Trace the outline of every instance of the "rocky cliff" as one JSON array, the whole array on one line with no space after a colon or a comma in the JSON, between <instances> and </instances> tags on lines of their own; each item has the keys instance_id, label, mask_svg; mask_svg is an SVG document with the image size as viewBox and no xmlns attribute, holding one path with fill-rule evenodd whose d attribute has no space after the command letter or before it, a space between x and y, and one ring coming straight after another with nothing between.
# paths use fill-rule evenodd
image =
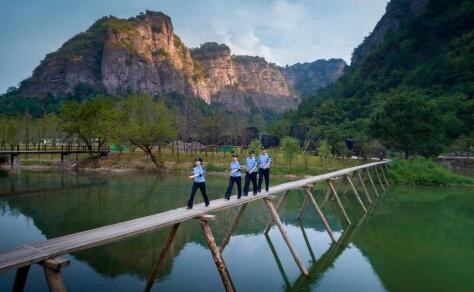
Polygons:
<instances>
[{"instance_id":1,"label":"rocky cliff","mask_svg":"<svg viewBox=\"0 0 474 292\"><path fill-rule=\"evenodd\" d=\"M20 91L23 96L42 97L48 95L62 96L72 94L77 86L86 86L118 96L133 92L140 92L155 96L176 92L201 99L208 103L219 103L232 110L247 112L254 107L261 107L281 111L296 107L301 94L309 94L341 76L344 64L332 60L315 62L316 66L301 64L283 68L270 63L259 57L233 56L227 46L215 43L206 43L195 49L188 49L174 32L171 19L163 13L148 11L137 16L126 20L110 16L100 19L85 32L76 35L55 52L48 55L34 71L31 78L22 83Z\"/></svg>"},{"instance_id":2,"label":"rocky cliff","mask_svg":"<svg viewBox=\"0 0 474 292\"><path fill-rule=\"evenodd\" d=\"M299 93L303 96L308 96L315 93L319 89L338 79L339 77L343 75L346 65L345 61L341 59L332 59L328 60L319 60L309 63L299 63L289 66L285 66L283 69L283 73L288 81L290 86L298 90Z\"/></svg>"},{"instance_id":3,"label":"rocky cliff","mask_svg":"<svg viewBox=\"0 0 474 292\"><path fill-rule=\"evenodd\" d=\"M354 50L352 57L351 64L357 65L378 46L382 43L387 33L394 32L396 31L402 21L407 19L420 12L428 4L429 0L392 0L387 4L386 11L382 18L378 22L373 30L368 37L366 37L362 43Z\"/></svg>"}]
</instances>

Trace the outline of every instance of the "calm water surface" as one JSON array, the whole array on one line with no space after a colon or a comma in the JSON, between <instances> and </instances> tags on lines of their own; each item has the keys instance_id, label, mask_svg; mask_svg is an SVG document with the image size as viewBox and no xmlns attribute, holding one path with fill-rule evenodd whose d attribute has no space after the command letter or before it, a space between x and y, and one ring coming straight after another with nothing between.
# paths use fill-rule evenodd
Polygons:
<instances>
[{"instance_id":1,"label":"calm water surface","mask_svg":"<svg viewBox=\"0 0 474 292\"><path fill-rule=\"evenodd\" d=\"M277 229L273 227L267 238L262 232L270 218L261 200L249 205L223 254L234 285L240 291L474 291L474 195L472 189L445 189L402 187L392 187L364 217L351 192L341 195L353 224L347 228L331 202L323 208L340 243L333 246L320 221L308 206L301 221L295 219L304 195L298 191L291 192L282 213L282 218L298 252L310 273L310 277L302 277ZM34 241L47 239L139 217L183 206L188 196L191 185L185 176L124 175L112 176L24 172L19 175L0 176L0 251ZM164 229L142 236L72 254L70 266L62 271L69 291L142 291L149 277L168 229ZM162 274L153 285L153 291L222 291L223 287L198 223L190 221L181 225ZM236 209L220 211L211 227L219 244ZM38 265L33 265L25 291L48 291L42 271ZM222 196L227 180L223 177L209 177L208 182L210 197L214 199ZM9 291L13 282L14 272L0 273L0 291Z\"/></svg>"}]
</instances>

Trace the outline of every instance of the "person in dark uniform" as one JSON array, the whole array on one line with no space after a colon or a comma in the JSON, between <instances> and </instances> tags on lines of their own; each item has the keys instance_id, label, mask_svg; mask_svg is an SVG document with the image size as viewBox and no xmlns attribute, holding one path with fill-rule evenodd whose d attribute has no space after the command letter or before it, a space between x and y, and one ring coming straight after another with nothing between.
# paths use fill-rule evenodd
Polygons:
<instances>
[{"instance_id":1,"label":"person in dark uniform","mask_svg":"<svg viewBox=\"0 0 474 292\"><path fill-rule=\"evenodd\" d=\"M205 179L205 170L203 166L203 162L202 158L196 158L195 161L195 166L193 169L193 175L189 176L189 178L194 180L193 186L192 188L190 197L187 203L187 209L192 209L195 195L198 188L200 190L205 202L205 207L209 207L209 200L207 196L206 190Z\"/></svg>"},{"instance_id":2,"label":"person in dark uniform","mask_svg":"<svg viewBox=\"0 0 474 292\"><path fill-rule=\"evenodd\" d=\"M237 153L233 153L232 156L232 161L230 165L230 175L228 187L224 197L227 200L229 200L231 195L234 183L237 184L237 192L238 190L237 198L240 199L241 197L242 192L241 187L241 173L242 167L238 159L238 157Z\"/></svg>"},{"instance_id":3,"label":"person in dark uniform","mask_svg":"<svg viewBox=\"0 0 474 292\"><path fill-rule=\"evenodd\" d=\"M245 177L244 192L244 196L248 195L250 184L250 180L252 183L253 191L253 195L257 195L257 175L258 165L257 160L255 156L255 152L253 149L249 151L249 155L246 159L246 172Z\"/></svg>"},{"instance_id":4,"label":"person in dark uniform","mask_svg":"<svg viewBox=\"0 0 474 292\"><path fill-rule=\"evenodd\" d=\"M259 167L258 176L259 174L258 183L258 191L260 194L263 178L265 178L265 190L269 192L269 181L270 167L271 157L267 152L267 151L266 147L262 147L262 153L259 155L258 160Z\"/></svg>"}]
</instances>

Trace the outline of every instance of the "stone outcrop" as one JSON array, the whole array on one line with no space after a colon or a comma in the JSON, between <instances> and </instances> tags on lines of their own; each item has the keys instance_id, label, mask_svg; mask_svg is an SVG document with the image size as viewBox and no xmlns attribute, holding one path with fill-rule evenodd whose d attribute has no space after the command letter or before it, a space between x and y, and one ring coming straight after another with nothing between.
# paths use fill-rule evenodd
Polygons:
<instances>
[{"instance_id":1,"label":"stone outcrop","mask_svg":"<svg viewBox=\"0 0 474 292\"><path fill-rule=\"evenodd\" d=\"M74 93L78 86L85 86L119 96L134 92L144 93L155 96L177 92L184 95L201 99L208 103L219 103L229 109L248 113L253 107L258 107L281 111L296 107L301 94L307 95L339 77L345 64L331 60L327 61L322 60L309 64L299 64L283 68L271 63L260 57L240 56L233 56L227 46L215 43L206 43L195 49L188 49L174 32L171 19L163 13L148 11L137 16L126 20L110 16L100 19L86 31L77 35L68 41L57 51L48 55L34 71L31 78L22 83L20 91L23 96L40 97L48 95L63 96Z\"/></svg>"},{"instance_id":2,"label":"stone outcrop","mask_svg":"<svg viewBox=\"0 0 474 292\"><path fill-rule=\"evenodd\" d=\"M344 60L340 59L331 59L327 60L319 60L309 63L299 63L289 66L285 66L283 69L283 73L289 83L289 85L297 90L300 95L305 96L309 96L315 93L319 89L333 82L343 75L346 67L347 66Z\"/></svg>"},{"instance_id":3,"label":"stone outcrop","mask_svg":"<svg viewBox=\"0 0 474 292\"><path fill-rule=\"evenodd\" d=\"M420 13L428 3L428 0L391 0L387 5L385 14L384 14L368 37L366 37L362 43L355 49L352 56L351 65L357 65L373 50L382 43L387 33L388 33L397 29L402 21L403 20L408 18L415 14Z\"/></svg>"}]
</instances>

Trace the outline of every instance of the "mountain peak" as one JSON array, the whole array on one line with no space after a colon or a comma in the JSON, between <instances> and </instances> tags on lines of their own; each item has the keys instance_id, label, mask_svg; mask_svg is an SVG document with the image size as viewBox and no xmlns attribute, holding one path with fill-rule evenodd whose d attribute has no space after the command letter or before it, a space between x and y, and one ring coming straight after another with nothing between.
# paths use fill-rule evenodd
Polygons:
<instances>
[{"instance_id":1,"label":"mountain peak","mask_svg":"<svg viewBox=\"0 0 474 292\"><path fill-rule=\"evenodd\" d=\"M291 86L300 84L285 76L284 69L259 57L231 55L230 49L227 45L214 42L207 42L191 50L174 34L171 18L161 12L147 11L129 19L123 19L112 16L103 17L95 22L87 31L80 33L66 42L56 52L49 54L34 71L31 78L22 83L20 90L21 96L40 97L51 95L60 97L75 94L77 88L88 87L95 91L100 90L116 96L137 92L157 96L176 92L187 96L199 98L208 103L215 102L233 110L248 112L254 107L262 107L280 111L296 107L300 90ZM301 68L307 72L302 75L318 78L325 82L313 82L308 90L315 90L324 84L334 81L339 75L330 70L340 70L334 66L327 70L329 78L314 73L317 68ZM294 77L297 70L287 75Z\"/></svg>"}]
</instances>

